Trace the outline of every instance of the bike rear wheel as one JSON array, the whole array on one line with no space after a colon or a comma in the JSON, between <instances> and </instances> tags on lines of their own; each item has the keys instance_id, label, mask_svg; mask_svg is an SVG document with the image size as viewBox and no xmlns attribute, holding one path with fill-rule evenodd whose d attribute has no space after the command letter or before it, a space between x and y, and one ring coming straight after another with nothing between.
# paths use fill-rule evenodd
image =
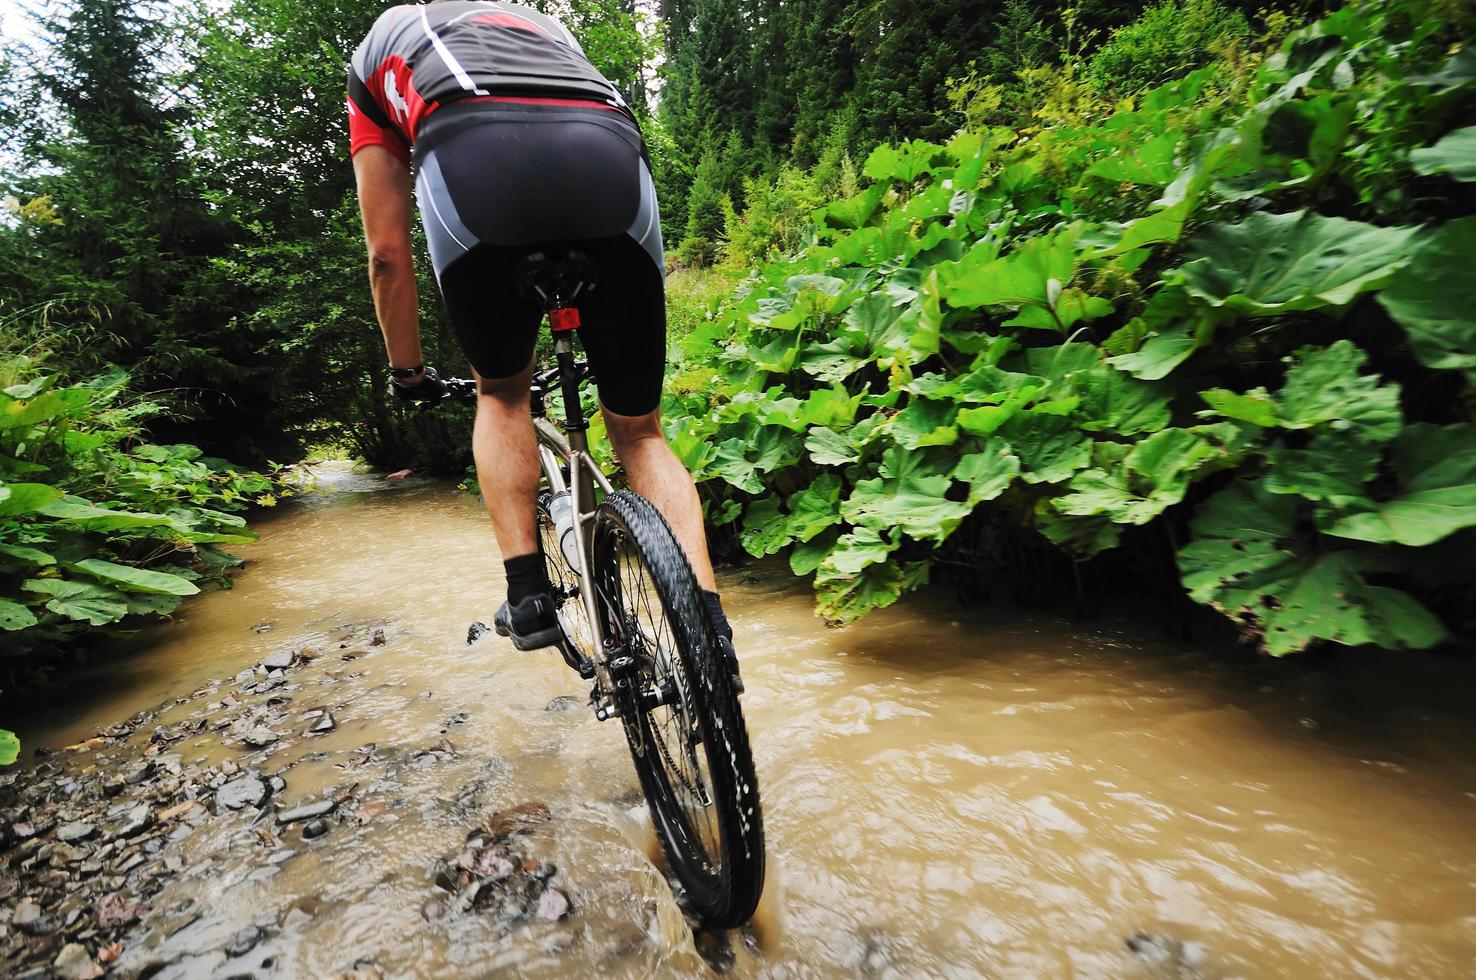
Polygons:
<instances>
[{"instance_id":1,"label":"bike rear wheel","mask_svg":"<svg viewBox=\"0 0 1476 980\"><path fill-rule=\"evenodd\" d=\"M622 664L620 655L611 661L626 736L657 834L695 915L706 926L729 929L750 919L762 893L765 855L759 793L743 716L730 673L686 558L665 520L648 501L627 490L610 495L596 513L593 536L594 579L607 631L628 660Z\"/></svg>"}]
</instances>

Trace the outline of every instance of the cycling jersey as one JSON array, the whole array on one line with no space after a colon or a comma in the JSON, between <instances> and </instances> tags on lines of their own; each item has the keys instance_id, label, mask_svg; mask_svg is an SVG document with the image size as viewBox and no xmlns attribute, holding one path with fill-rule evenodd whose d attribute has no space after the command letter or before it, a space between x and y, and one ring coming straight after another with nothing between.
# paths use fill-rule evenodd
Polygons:
<instances>
[{"instance_id":1,"label":"cycling jersey","mask_svg":"<svg viewBox=\"0 0 1476 980\"><path fill-rule=\"evenodd\" d=\"M408 165L411 145L425 119L446 103L469 99L535 104L546 101L624 111L626 105L615 87L590 63L572 34L557 20L528 7L489 0L444 0L432 4L395 6L382 14L354 53L348 72L351 153L369 145L383 145Z\"/></svg>"}]
</instances>

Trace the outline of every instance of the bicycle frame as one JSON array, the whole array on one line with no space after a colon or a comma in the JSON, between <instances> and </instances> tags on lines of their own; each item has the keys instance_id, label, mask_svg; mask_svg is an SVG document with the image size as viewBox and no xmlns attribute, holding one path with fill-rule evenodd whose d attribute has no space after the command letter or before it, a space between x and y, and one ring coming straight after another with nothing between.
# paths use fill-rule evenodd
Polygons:
<instances>
[{"instance_id":1,"label":"bicycle frame","mask_svg":"<svg viewBox=\"0 0 1476 980\"><path fill-rule=\"evenodd\" d=\"M572 512L577 516L572 525L579 567L572 569L578 579L581 598L592 636L599 638L601 648L593 659L597 680L601 691L613 693L615 684L609 673L610 649L603 628L590 571L592 560L591 542L585 528L594 518L596 485L606 496L614 491L611 483L589 455L587 432L588 427L579 398L580 374L575 362L572 340L573 328L559 329L556 325L554 332L560 387L565 409L565 434L570 447L567 485L558 457L550 447L542 443L538 447L542 469L551 491L556 494L567 490L570 495ZM540 401L535 399L534 414L547 417Z\"/></svg>"}]
</instances>

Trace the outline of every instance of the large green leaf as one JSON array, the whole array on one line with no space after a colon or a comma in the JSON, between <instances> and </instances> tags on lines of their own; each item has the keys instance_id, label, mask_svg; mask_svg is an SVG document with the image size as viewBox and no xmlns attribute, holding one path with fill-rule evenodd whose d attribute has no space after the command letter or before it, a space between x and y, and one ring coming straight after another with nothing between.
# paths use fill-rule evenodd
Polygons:
<instances>
[{"instance_id":1,"label":"large green leaf","mask_svg":"<svg viewBox=\"0 0 1476 980\"><path fill-rule=\"evenodd\" d=\"M102 626L122 619L128 612L127 600L123 593L111 588L60 579L31 579L24 582L22 587L26 590L54 597L45 604L48 610L72 620L84 621L94 626Z\"/></svg>"},{"instance_id":2,"label":"large green leaf","mask_svg":"<svg viewBox=\"0 0 1476 980\"><path fill-rule=\"evenodd\" d=\"M194 583L176 574L148 570L105 560L92 558L77 562L71 567L105 583L116 586L127 592L153 593L180 596L196 595L200 590Z\"/></svg>"},{"instance_id":3,"label":"large green leaf","mask_svg":"<svg viewBox=\"0 0 1476 980\"><path fill-rule=\"evenodd\" d=\"M101 532L163 527L176 527L176 522L167 516L110 509L96 506L78 497L65 497L42 506L37 511L43 515L86 530Z\"/></svg>"},{"instance_id":4,"label":"large green leaf","mask_svg":"<svg viewBox=\"0 0 1476 980\"><path fill-rule=\"evenodd\" d=\"M48 566L56 564L56 557L41 549L20 545L10 545L0 544L0 555L5 555L28 563L37 566Z\"/></svg>"},{"instance_id":5,"label":"large green leaf","mask_svg":"<svg viewBox=\"0 0 1476 980\"><path fill-rule=\"evenodd\" d=\"M1308 500L1342 507L1366 499L1365 485L1374 478L1379 458L1379 452L1363 440L1345 433L1331 433L1315 436L1305 448L1294 449L1281 446L1271 449L1266 455L1268 467L1264 486L1271 493L1296 495Z\"/></svg>"},{"instance_id":6,"label":"large green leaf","mask_svg":"<svg viewBox=\"0 0 1476 980\"><path fill-rule=\"evenodd\" d=\"M1417 173L1427 174L1445 173L1459 181L1476 181L1476 126L1469 126L1449 133L1431 147L1416 149L1410 155L1412 165Z\"/></svg>"},{"instance_id":7,"label":"large green leaf","mask_svg":"<svg viewBox=\"0 0 1476 980\"><path fill-rule=\"evenodd\" d=\"M757 557L775 553L794 541L807 542L840 521L839 506L841 481L834 473L822 473L809 487L791 496L787 502L788 513L781 513L779 499L771 495L750 505L745 515L744 526L740 539L745 549Z\"/></svg>"},{"instance_id":8,"label":"large green leaf","mask_svg":"<svg viewBox=\"0 0 1476 980\"><path fill-rule=\"evenodd\" d=\"M864 176L876 180L893 180L909 185L925 174L933 172L937 158L943 153L943 147L921 140L912 140L896 146L885 144L877 146L867 159L863 167Z\"/></svg>"},{"instance_id":9,"label":"large green leaf","mask_svg":"<svg viewBox=\"0 0 1476 980\"><path fill-rule=\"evenodd\" d=\"M1345 516L1328 528L1326 533L1355 540L1419 547L1437 542L1460 530L1476 525L1476 423L1442 427L1426 424L1413 424L1400 433L1393 446L1392 461L1400 483L1394 498L1375 504L1371 500L1362 512Z\"/></svg>"},{"instance_id":10,"label":"large green leaf","mask_svg":"<svg viewBox=\"0 0 1476 980\"><path fill-rule=\"evenodd\" d=\"M1159 385L1136 380L1104 364L1098 364L1089 369L1071 374L1071 383L1081 397L1081 427L1088 431L1113 432L1123 437L1158 431L1169 424L1171 395Z\"/></svg>"},{"instance_id":11,"label":"large green leaf","mask_svg":"<svg viewBox=\"0 0 1476 980\"><path fill-rule=\"evenodd\" d=\"M968 485L968 503L972 505L997 498L1013 483L1020 470L1019 460L1002 440L996 440L986 445L983 451L962 456L952 474L952 478Z\"/></svg>"},{"instance_id":12,"label":"large green leaf","mask_svg":"<svg viewBox=\"0 0 1476 980\"><path fill-rule=\"evenodd\" d=\"M1186 429L1165 429L1139 442L1118 465L1110 468L1093 468L1077 473L1068 484L1068 493L1051 501L1052 507L1061 514L1077 517L1105 516L1115 523L1139 525L1146 524L1183 499L1192 478L1205 464L1222 452Z\"/></svg>"},{"instance_id":13,"label":"large green leaf","mask_svg":"<svg viewBox=\"0 0 1476 980\"><path fill-rule=\"evenodd\" d=\"M0 517L18 516L35 512L45 505L62 498L63 491L44 484L23 483L0 484Z\"/></svg>"},{"instance_id":14,"label":"large green leaf","mask_svg":"<svg viewBox=\"0 0 1476 980\"><path fill-rule=\"evenodd\" d=\"M954 424L957 413L957 406L950 402L914 397L908 405L892 419L892 434L898 444L908 449L916 449L928 446L942 446L954 444L958 438L958 427Z\"/></svg>"},{"instance_id":15,"label":"large green leaf","mask_svg":"<svg viewBox=\"0 0 1476 980\"><path fill-rule=\"evenodd\" d=\"M14 763L19 756L21 747L20 741L12 731L0 729L0 765L9 765Z\"/></svg>"},{"instance_id":16,"label":"large green leaf","mask_svg":"<svg viewBox=\"0 0 1476 980\"><path fill-rule=\"evenodd\" d=\"M0 630L9 631L15 631L25 629L37 624L37 619L27 606L8 599L0 598Z\"/></svg>"},{"instance_id":17,"label":"large green leaf","mask_svg":"<svg viewBox=\"0 0 1476 980\"><path fill-rule=\"evenodd\" d=\"M1027 483L1049 483L1066 481L1073 473L1089 465L1091 455L1091 442L1068 418L1027 412L1016 415L999 428L999 433L1010 446L1021 465L1020 477Z\"/></svg>"},{"instance_id":18,"label":"large green leaf","mask_svg":"<svg viewBox=\"0 0 1476 980\"><path fill-rule=\"evenodd\" d=\"M1416 227L1387 228L1304 211L1284 214L1254 213L1239 224L1214 224L1198 234L1190 243L1194 259L1173 273L1188 293L1205 303L1251 316L1265 316L1297 311L1344 307L1363 293L1382 287L1410 260L1410 244L1420 230Z\"/></svg>"},{"instance_id":19,"label":"large green leaf","mask_svg":"<svg viewBox=\"0 0 1476 980\"><path fill-rule=\"evenodd\" d=\"M887 450L879 478L859 481L841 507L841 516L850 524L877 529L900 528L916 540L941 543L973 508L967 501L956 501L946 498L951 482L951 468L923 452L911 452L895 446Z\"/></svg>"},{"instance_id":20,"label":"large green leaf","mask_svg":"<svg viewBox=\"0 0 1476 980\"><path fill-rule=\"evenodd\" d=\"M1027 239L1009 254L982 266L963 269L943 284L943 297L955 308L968 309L989 306L1033 306L1049 310L1072 278L1075 268L1075 229L1063 229L1055 234Z\"/></svg>"},{"instance_id":21,"label":"large green leaf","mask_svg":"<svg viewBox=\"0 0 1476 980\"><path fill-rule=\"evenodd\" d=\"M1451 221L1419 239L1408 266L1379 294L1378 300L1407 333L1415 356L1428 367L1443 369L1476 369L1476 327L1472 327L1476 302L1476 216Z\"/></svg>"},{"instance_id":22,"label":"large green leaf","mask_svg":"<svg viewBox=\"0 0 1476 980\"><path fill-rule=\"evenodd\" d=\"M1261 641L1268 653L1279 656L1302 650L1318 639L1353 646L1371 643L1390 648L1429 648L1447 638L1445 627L1411 596L1395 589L1370 584L1366 575L1388 565L1381 556L1350 550L1326 552L1298 536L1299 502L1295 497L1268 493L1262 486L1235 485L1210 498L1193 521L1194 540L1179 551L1178 562L1184 584L1192 598L1220 610Z\"/></svg>"}]
</instances>

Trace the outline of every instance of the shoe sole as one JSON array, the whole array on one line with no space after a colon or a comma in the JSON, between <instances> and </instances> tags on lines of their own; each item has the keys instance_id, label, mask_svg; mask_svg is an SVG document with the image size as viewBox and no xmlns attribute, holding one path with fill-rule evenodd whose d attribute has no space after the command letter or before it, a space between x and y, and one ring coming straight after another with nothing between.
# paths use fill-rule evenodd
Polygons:
<instances>
[{"instance_id":1,"label":"shoe sole","mask_svg":"<svg viewBox=\"0 0 1476 980\"><path fill-rule=\"evenodd\" d=\"M498 635L510 638L515 648L521 651L528 651L558 646L563 637L562 629L556 626L524 635L514 634L499 624L494 624L494 628Z\"/></svg>"}]
</instances>

